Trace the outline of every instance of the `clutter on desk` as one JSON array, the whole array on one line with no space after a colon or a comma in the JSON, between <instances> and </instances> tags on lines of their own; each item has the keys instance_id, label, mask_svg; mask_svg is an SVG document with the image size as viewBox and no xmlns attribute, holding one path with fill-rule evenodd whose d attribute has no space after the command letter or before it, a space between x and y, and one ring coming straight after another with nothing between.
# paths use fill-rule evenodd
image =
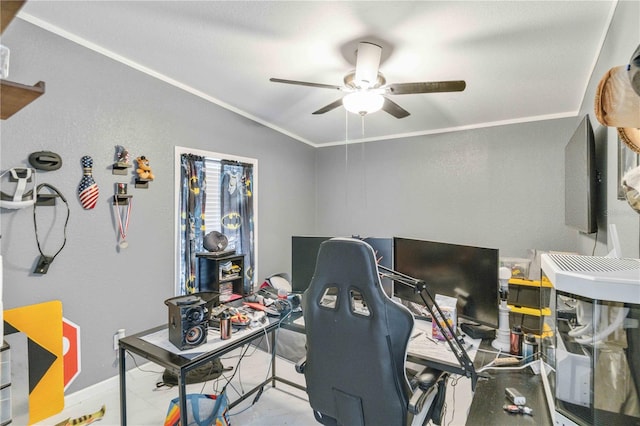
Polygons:
<instances>
[{"instance_id":1,"label":"clutter on desk","mask_svg":"<svg viewBox=\"0 0 640 426\"><path fill-rule=\"evenodd\" d=\"M510 335L510 351L511 355L518 356L522 355L522 349L523 333L521 327L516 324L512 329Z\"/></svg>"},{"instance_id":2,"label":"clutter on desk","mask_svg":"<svg viewBox=\"0 0 640 426\"><path fill-rule=\"evenodd\" d=\"M221 339L224 340L231 338L232 334L231 317L228 311L224 311L220 316L219 320L220 336Z\"/></svg>"},{"instance_id":3,"label":"clutter on desk","mask_svg":"<svg viewBox=\"0 0 640 426\"><path fill-rule=\"evenodd\" d=\"M185 295L164 300L168 308L168 323L169 341L180 350L190 349L201 345L207 342L208 320L206 302L200 297L193 295Z\"/></svg>"},{"instance_id":4,"label":"clutter on desk","mask_svg":"<svg viewBox=\"0 0 640 426\"><path fill-rule=\"evenodd\" d=\"M448 335L446 337L444 333L448 333L448 330L445 324L448 323L453 330L457 330L457 300L456 298L439 294L435 294L435 301L438 306L439 304L444 316L444 320L438 312L433 312L432 331L432 337L437 340L441 341L445 341L452 338L452 336Z\"/></svg>"},{"instance_id":5,"label":"clutter on desk","mask_svg":"<svg viewBox=\"0 0 640 426\"><path fill-rule=\"evenodd\" d=\"M526 399L516 388L512 387L508 387L506 388L505 389L505 395L509 400L511 403L519 406L523 406L526 405Z\"/></svg>"},{"instance_id":6,"label":"clutter on desk","mask_svg":"<svg viewBox=\"0 0 640 426\"><path fill-rule=\"evenodd\" d=\"M514 414L522 414L533 415L533 410L530 408L525 406L521 406L510 404L504 404L503 409L509 413Z\"/></svg>"},{"instance_id":7,"label":"clutter on desk","mask_svg":"<svg viewBox=\"0 0 640 426\"><path fill-rule=\"evenodd\" d=\"M207 336L210 329L219 330L221 339L225 340L232 337L234 328L239 329L256 326L261 327L267 322L267 316L283 317L293 310L300 310L300 295L288 295L283 299L278 299L274 289L262 289L257 293L247 296L242 303L238 301L222 303L222 296L220 292L207 291L169 298L164 302L168 308L168 341L181 350L188 350L207 343ZM294 309L292 300L296 301Z\"/></svg>"}]
</instances>

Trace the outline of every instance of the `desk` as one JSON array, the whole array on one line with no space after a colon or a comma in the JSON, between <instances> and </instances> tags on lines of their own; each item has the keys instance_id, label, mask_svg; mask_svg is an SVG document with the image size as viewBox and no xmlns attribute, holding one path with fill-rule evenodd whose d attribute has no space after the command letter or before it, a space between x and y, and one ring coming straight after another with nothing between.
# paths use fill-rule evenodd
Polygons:
<instances>
[{"instance_id":1,"label":"desk","mask_svg":"<svg viewBox=\"0 0 640 426\"><path fill-rule=\"evenodd\" d=\"M267 334L271 334L272 353L271 358L271 376L229 405L233 407L269 383L275 388L276 380L303 390L300 385L277 376L275 361L276 355L275 348L276 340L274 331L280 326L280 318L270 318L267 324L262 327L253 329L234 330L231 340L220 340L218 332L210 331L208 342L202 346L206 352L198 352L198 348L182 353L167 349L149 342L150 337L168 328L166 324L123 338L119 340L119 347L120 409L121 425L126 426L127 422L126 405L126 351L138 355L173 372L178 378L178 384L180 403L181 425L187 425L186 394L186 376L187 372L227 353Z\"/></svg>"},{"instance_id":2,"label":"desk","mask_svg":"<svg viewBox=\"0 0 640 426\"><path fill-rule=\"evenodd\" d=\"M497 426L507 425L511 426L526 425L553 425L553 420L550 415L541 375L537 375L529 368L519 370L496 368L481 372L468 415L466 424L470 426L489 424ZM532 416L520 414L510 414L503 410L503 405L508 403L505 394L505 387L515 387L526 399L526 406L532 408L533 412ZM491 346L491 340L484 340L479 349L486 349L487 352L479 351L474 360L475 368L479 369L494 359L496 355L487 351L496 351Z\"/></svg>"},{"instance_id":3,"label":"desk","mask_svg":"<svg viewBox=\"0 0 640 426\"><path fill-rule=\"evenodd\" d=\"M490 373L491 377L487 379L482 378L478 381L477 386L468 415L466 424L470 426L489 424L497 426L504 425L514 426L523 425L552 425L553 423L548 409L541 376L533 373L529 367L518 372L493 369ZM515 387L526 399L526 406L533 409L533 415L511 414L503 410L503 405L507 403L504 390L507 387Z\"/></svg>"},{"instance_id":4,"label":"desk","mask_svg":"<svg viewBox=\"0 0 640 426\"><path fill-rule=\"evenodd\" d=\"M494 425L549 425L553 424L546 401L541 376L534 374L530 368L519 370L500 369L496 368L480 374L474 393L466 424L472 426L489 424ZM445 342L435 342L431 340L431 322L423 320L416 319L414 329L414 336L424 334L427 338L421 336L411 339L407 352L407 360L426 365L456 374L464 374L455 357ZM466 336L465 340L473 345L466 350L477 371L495 359L495 349L491 347L491 339L470 341ZM533 416L518 414L509 414L503 410L503 406L507 401L504 389L508 387L515 387L524 395L527 401L527 406L533 409Z\"/></svg>"}]
</instances>

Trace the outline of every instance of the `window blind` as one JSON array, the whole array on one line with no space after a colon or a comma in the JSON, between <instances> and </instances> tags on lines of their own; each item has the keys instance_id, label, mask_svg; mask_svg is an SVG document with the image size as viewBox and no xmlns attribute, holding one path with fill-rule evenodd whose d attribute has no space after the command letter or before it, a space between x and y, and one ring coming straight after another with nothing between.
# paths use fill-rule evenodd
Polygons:
<instances>
[{"instance_id":1,"label":"window blind","mask_svg":"<svg viewBox=\"0 0 640 426\"><path fill-rule=\"evenodd\" d=\"M205 204L205 225L206 233L214 231L221 232L221 216L220 218L221 208L220 181L221 160L205 157L205 166L206 180L205 191L206 195Z\"/></svg>"}]
</instances>

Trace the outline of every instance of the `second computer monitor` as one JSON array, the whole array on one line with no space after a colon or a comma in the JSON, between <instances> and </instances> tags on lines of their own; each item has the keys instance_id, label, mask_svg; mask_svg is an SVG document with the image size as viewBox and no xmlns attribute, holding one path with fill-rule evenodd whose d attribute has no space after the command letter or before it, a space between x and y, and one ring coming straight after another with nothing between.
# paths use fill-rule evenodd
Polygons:
<instances>
[{"instance_id":1,"label":"second computer monitor","mask_svg":"<svg viewBox=\"0 0 640 426\"><path fill-rule=\"evenodd\" d=\"M498 328L498 283L499 251L495 249L395 237L393 242L394 246L394 270L425 281L428 289L433 296L440 294L457 298L458 316L494 328ZM421 303L420 297L408 287L396 284L394 290L395 296Z\"/></svg>"}]
</instances>

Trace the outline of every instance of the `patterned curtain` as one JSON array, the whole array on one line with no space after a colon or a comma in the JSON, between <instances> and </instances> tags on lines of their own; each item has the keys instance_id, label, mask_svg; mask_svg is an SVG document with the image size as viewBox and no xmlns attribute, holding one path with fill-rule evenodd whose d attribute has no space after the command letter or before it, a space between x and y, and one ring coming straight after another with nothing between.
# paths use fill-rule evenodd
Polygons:
<instances>
[{"instance_id":1,"label":"patterned curtain","mask_svg":"<svg viewBox=\"0 0 640 426\"><path fill-rule=\"evenodd\" d=\"M196 279L196 253L203 250L203 239L205 228L204 218L205 206L205 176L204 157L190 154L181 154L181 182L180 223L182 236L181 241L181 270L180 295L190 294L198 291Z\"/></svg>"},{"instance_id":2,"label":"patterned curtain","mask_svg":"<svg viewBox=\"0 0 640 426\"><path fill-rule=\"evenodd\" d=\"M252 248L254 244L253 196L253 165L222 160L220 181L221 185L221 222L223 232L229 240L229 248L235 248L237 254L244 254L244 292L252 292L254 285L254 261L252 253Z\"/></svg>"}]
</instances>

